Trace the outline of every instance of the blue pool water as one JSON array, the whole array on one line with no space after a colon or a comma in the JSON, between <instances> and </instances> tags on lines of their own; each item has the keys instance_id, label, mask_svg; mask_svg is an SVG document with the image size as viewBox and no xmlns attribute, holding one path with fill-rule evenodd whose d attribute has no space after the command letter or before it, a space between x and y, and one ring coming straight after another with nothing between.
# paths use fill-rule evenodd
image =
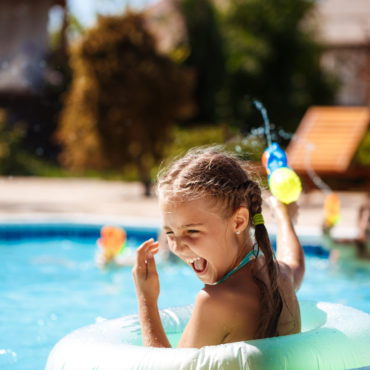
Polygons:
<instances>
[{"instance_id":1,"label":"blue pool water","mask_svg":"<svg viewBox=\"0 0 370 370\"><path fill-rule=\"evenodd\" d=\"M0 369L40 369L44 368L49 352L58 340L73 330L95 322L101 318L113 318L138 312L134 286L130 267L106 270L98 269L93 261L96 251L96 240L99 235L100 225L93 226L83 225L0 225L0 256L1 260L0 279ZM300 299L336 302L346 304L370 313L370 264L351 264L347 266L334 265L328 260L326 252L315 246L306 245L305 249L307 260L306 276L298 295ZM159 266L161 289L159 304L160 308L189 304L193 302L198 291L203 286L188 266L180 263L164 263ZM156 229L128 229L128 246L133 248L149 237L156 236Z\"/></svg>"}]
</instances>

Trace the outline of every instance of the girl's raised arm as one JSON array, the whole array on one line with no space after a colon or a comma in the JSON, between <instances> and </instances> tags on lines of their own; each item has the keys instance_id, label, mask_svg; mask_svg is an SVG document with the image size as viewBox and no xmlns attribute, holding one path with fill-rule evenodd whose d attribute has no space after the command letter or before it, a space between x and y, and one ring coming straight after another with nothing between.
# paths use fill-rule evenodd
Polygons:
<instances>
[{"instance_id":1,"label":"girl's raised arm","mask_svg":"<svg viewBox=\"0 0 370 370\"><path fill-rule=\"evenodd\" d=\"M142 244L137 250L136 261L132 271L135 283L138 301L139 315L142 331L143 346L160 347L171 347L165 332L161 321L157 304L160 288L158 275L155 262L154 256L158 251L159 244L152 239L150 239Z\"/></svg>"},{"instance_id":2,"label":"girl's raised arm","mask_svg":"<svg viewBox=\"0 0 370 370\"><path fill-rule=\"evenodd\" d=\"M297 212L297 205L294 203L287 205L280 202L274 197L272 196L267 199L267 202L274 214L277 225L276 248L276 253L278 262L283 263L288 266L292 274L293 283L295 290L298 290L303 280L305 269L305 261L303 249L294 229L292 218Z\"/></svg>"}]
</instances>

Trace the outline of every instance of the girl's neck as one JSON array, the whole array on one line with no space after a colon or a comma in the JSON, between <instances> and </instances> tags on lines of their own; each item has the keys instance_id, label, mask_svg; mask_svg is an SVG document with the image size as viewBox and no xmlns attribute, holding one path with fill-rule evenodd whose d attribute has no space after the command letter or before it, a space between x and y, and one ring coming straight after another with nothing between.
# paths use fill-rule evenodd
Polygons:
<instances>
[{"instance_id":1,"label":"girl's neck","mask_svg":"<svg viewBox=\"0 0 370 370\"><path fill-rule=\"evenodd\" d=\"M237 258L235 263L234 268L240 264L243 259L253 248L253 242L248 230L246 230L243 234L239 236L237 242L239 245L239 250Z\"/></svg>"},{"instance_id":2,"label":"girl's neck","mask_svg":"<svg viewBox=\"0 0 370 370\"><path fill-rule=\"evenodd\" d=\"M218 285L224 282L238 271L245 266L251 261L258 257L259 252L258 254L253 248L249 250L249 251L242 259L239 264L230 271L223 276L222 278L212 285Z\"/></svg>"},{"instance_id":3,"label":"girl's neck","mask_svg":"<svg viewBox=\"0 0 370 370\"><path fill-rule=\"evenodd\" d=\"M219 285L233 275L247 264L256 257L253 245L249 233L246 232L244 240L238 240L239 246L239 252L237 257L233 266L221 279L214 283L209 285Z\"/></svg>"}]
</instances>

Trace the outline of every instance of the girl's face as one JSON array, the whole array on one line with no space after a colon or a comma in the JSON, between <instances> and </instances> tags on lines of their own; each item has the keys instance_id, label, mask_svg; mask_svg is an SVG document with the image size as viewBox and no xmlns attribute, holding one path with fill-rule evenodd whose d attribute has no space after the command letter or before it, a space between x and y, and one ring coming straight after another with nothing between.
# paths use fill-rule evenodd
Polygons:
<instances>
[{"instance_id":1,"label":"girl's face","mask_svg":"<svg viewBox=\"0 0 370 370\"><path fill-rule=\"evenodd\" d=\"M211 207L209 201L202 199L184 202L167 202L163 200L160 202L164 228L168 241L170 250L193 268L199 279L206 284L211 284L216 282L224 276L227 272L231 270L239 264L245 252L245 248L239 247L239 243L235 232L235 221L234 216L227 218L222 217L221 211L217 213L216 207Z\"/></svg>"}]
</instances>

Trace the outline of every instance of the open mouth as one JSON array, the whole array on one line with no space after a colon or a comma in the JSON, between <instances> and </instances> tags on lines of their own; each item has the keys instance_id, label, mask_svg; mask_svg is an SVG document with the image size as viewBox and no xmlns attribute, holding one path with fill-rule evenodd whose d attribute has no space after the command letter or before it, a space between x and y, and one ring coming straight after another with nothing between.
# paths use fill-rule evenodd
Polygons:
<instances>
[{"instance_id":1,"label":"open mouth","mask_svg":"<svg viewBox=\"0 0 370 370\"><path fill-rule=\"evenodd\" d=\"M197 259L191 263L192 266L195 272L199 274L204 272L205 271L207 266L207 262L206 260L202 258L199 258Z\"/></svg>"}]
</instances>

